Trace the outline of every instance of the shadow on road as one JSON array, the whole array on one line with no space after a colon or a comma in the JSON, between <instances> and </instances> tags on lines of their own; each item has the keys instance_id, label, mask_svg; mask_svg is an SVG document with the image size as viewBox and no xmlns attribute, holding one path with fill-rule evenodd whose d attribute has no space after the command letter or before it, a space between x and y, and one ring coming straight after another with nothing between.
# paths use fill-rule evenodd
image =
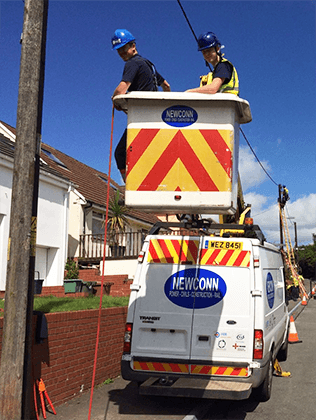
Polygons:
<instances>
[{"instance_id":1,"label":"shadow on road","mask_svg":"<svg viewBox=\"0 0 316 420\"><path fill-rule=\"evenodd\" d=\"M194 415L200 420L205 419L237 419L242 420L246 418L247 413L255 411L259 403L251 396L248 400L239 401L219 400L212 400L192 398L183 398L148 396L139 395L137 384L133 383L128 383L126 387L122 389L114 389L109 392L109 402L107 411L112 404L116 406L116 410L119 414L124 415L124 419L149 418L159 416L165 416L169 419L173 416L181 416L185 417L189 414ZM105 420L111 417L106 415Z\"/></svg>"}]
</instances>

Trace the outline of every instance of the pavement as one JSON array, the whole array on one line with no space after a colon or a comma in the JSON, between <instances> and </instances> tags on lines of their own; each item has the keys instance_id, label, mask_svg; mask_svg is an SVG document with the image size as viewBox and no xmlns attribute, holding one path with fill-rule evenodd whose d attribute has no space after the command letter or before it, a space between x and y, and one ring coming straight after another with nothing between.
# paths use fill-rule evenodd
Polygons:
<instances>
[{"instance_id":1,"label":"pavement","mask_svg":"<svg viewBox=\"0 0 316 420\"><path fill-rule=\"evenodd\" d=\"M150 419L154 420L162 418L170 420L172 419L197 418L194 416L187 416L190 411L194 409L194 399L183 401L180 407L174 407L165 400L163 406L155 400L147 400L142 396L138 395L137 385L118 377L111 383L100 386L96 386L94 390L92 408L90 420L118 420L122 419L127 420ZM299 350L295 347L295 352L315 348L315 335L310 333L310 324L312 321L315 326L316 316L316 301L311 298L306 306L301 304L300 301L294 302L290 300L288 310L294 316L295 322L299 337L303 342ZM57 415L47 412L47 419L52 420L89 420L90 395L90 391L85 391L80 396L74 398L63 405L55 407ZM312 375L316 377L316 369L312 365L311 369L315 371ZM288 368L287 362L284 362L283 367ZM247 418L254 418L249 412ZM305 417L300 414L300 419L305 419ZM269 408L268 404L264 407ZM255 409L252 414L255 415ZM308 419L315 417L306 417ZM282 396L282 388L280 392ZM260 419L260 415L256 418Z\"/></svg>"}]
</instances>

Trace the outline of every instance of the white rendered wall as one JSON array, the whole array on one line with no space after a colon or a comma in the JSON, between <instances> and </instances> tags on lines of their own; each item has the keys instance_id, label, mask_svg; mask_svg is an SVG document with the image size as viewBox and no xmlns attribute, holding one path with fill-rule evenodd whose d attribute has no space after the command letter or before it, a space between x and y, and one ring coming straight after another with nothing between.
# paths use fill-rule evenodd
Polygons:
<instances>
[{"instance_id":1,"label":"white rendered wall","mask_svg":"<svg viewBox=\"0 0 316 420\"><path fill-rule=\"evenodd\" d=\"M37 242L36 265L35 270L40 272L40 278L45 278L44 286L54 286L63 284L63 276L67 250L68 210L69 183L41 171L40 178L38 208L37 233ZM13 161L1 156L0 159L0 290L5 290L7 262L7 256L9 232L12 185ZM39 273L35 273L36 279Z\"/></svg>"}]
</instances>

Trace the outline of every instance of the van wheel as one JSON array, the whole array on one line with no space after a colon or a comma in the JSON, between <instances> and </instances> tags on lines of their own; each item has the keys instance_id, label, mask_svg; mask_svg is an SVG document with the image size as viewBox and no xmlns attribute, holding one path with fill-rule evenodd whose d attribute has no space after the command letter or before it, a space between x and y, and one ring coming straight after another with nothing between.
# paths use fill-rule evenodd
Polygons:
<instances>
[{"instance_id":1,"label":"van wheel","mask_svg":"<svg viewBox=\"0 0 316 420\"><path fill-rule=\"evenodd\" d=\"M261 402L264 402L269 400L271 396L272 384L273 375L274 369L272 357L271 353L270 358L268 364L268 368L267 373L265 378L261 384L258 388L254 390L256 399Z\"/></svg>"},{"instance_id":2,"label":"van wheel","mask_svg":"<svg viewBox=\"0 0 316 420\"><path fill-rule=\"evenodd\" d=\"M285 342L283 344L279 350L277 357L278 361L279 361L283 362L287 360L288 352L288 333L287 333Z\"/></svg>"}]
</instances>

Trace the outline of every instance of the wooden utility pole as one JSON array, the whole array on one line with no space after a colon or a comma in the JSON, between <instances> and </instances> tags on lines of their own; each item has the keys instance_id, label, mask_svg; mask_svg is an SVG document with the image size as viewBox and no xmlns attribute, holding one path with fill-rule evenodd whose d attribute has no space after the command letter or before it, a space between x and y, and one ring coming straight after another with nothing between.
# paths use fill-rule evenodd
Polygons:
<instances>
[{"instance_id":1,"label":"wooden utility pole","mask_svg":"<svg viewBox=\"0 0 316 420\"><path fill-rule=\"evenodd\" d=\"M295 245L294 243L295 252L297 252L298 244L297 228L297 224L298 223L294 222L294 233L295 243L294 241Z\"/></svg>"},{"instance_id":2,"label":"wooden utility pole","mask_svg":"<svg viewBox=\"0 0 316 420\"><path fill-rule=\"evenodd\" d=\"M280 246L282 250L283 248L283 233L282 216L280 211L279 218L280 236ZM279 208L281 208L282 198L282 185L279 184L278 186L279 198L278 197Z\"/></svg>"},{"instance_id":3,"label":"wooden utility pole","mask_svg":"<svg viewBox=\"0 0 316 420\"><path fill-rule=\"evenodd\" d=\"M31 418L30 412L31 388L31 341L34 282L38 188L43 92L44 72L47 20L48 0L25 0L18 103L17 113L16 136L11 206L7 272L4 314L3 341L0 371L0 420L27 420Z\"/></svg>"}]
</instances>

